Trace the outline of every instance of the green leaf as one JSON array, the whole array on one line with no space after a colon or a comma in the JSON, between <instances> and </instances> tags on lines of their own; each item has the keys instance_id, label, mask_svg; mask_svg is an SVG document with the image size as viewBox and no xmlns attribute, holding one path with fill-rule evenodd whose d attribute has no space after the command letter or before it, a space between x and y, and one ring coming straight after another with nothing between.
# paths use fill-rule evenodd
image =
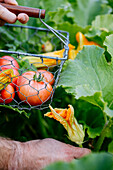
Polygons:
<instances>
[{"instance_id":1,"label":"green leaf","mask_svg":"<svg viewBox=\"0 0 113 170\"><path fill-rule=\"evenodd\" d=\"M43 0L41 1L40 2L41 9L42 8L46 10L46 14L45 19L44 21L49 25L55 28L56 29L57 29L57 25L60 23L63 23L67 21L70 23L74 21L71 20L73 19L68 17L68 13L72 11L71 3L67 0L63 0L51 1L52 0L45 1Z\"/></svg>"},{"instance_id":2,"label":"green leaf","mask_svg":"<svg viewBox=\"0 0 113 170\"><path fill-rule=\"evenodd\" d=\"M113 0L107 0L109 5L113 8Z\"/></svg>"},{"instance_id":3,"label":"green leaf","mask_svg":"<svg viewBox=\"0 0 113 170\"><path fill-rule=\"evenodd\" d=\"M112 11L110 7L105 4L105 1L104 3L100 0L76 0L76 2L73 2L72 5L73 11L67 15L69 16L67 17L73 17L74 22L75 22L80 26L84 27L91 24L92 21L94 20L95 16L102 14L106 14L111 12Z\"/></svg>"},{"instance_id":4,"label":"green leaf","mask_svg":"<svg viewBox=\"0 0 113 170\"><path fill-rule=\"evenodd\" d=\"M113 74L113 63L112 61L109 65L107 62L104 55L104 49L101 48L96 46L84 46L83 50L78 53L77 56L74 61L70 60L67 61L64 66L61 74L60 79L58 86L63 86L67 92L72 94L74 95L76 99L81 99L80 98L89 102L99 107L110 116L112 117L113 115L113 110L112 112L113 106L113 97L112 93L113 89L113 78L112 80Z\"/></svg>"},{"instance_id":5,"label":"green leaf","mask_svg":"<svg viewBox=\"0 0 113 170\"><path fill-rule=\"evenodd\" d=\"M76 46L77 46L76 40L75 36L77 32L80 32L85 33L89 30L89 26L87 26L84 28L81 27L76 24L72 24L67 21L67 22L57 24L57 29L62 30L69 32L70 39L70 43Z\"/></svg>"},{"instance_id":6,"label":"green leaf","mask_svg":"<svg viewBox=\"0 0 113 170\"><path fill-rule=\"evenodd\" d=\"M107 50L111 55L113 58L113 34L112 34L108 36L107 36L104 42L104 44L107 48Z\"/></svg>"},{"instance_id":7,"label":"green leaf","mask_svg":"<svg viewBox=\"0 0 113 170\"><path fill-rule=\"evenodd\" d=\"M25 120L27 120L27 118L23 115L18 114L17 112L4 107L3 109L3 106L0 112L0 136L8 137L12 139L16 139L15 140L21 136L22 136L22 133L20 132L22 132L25 125Z\"/></svg>"},{"instance_id":8,"label":"green leaf","mask_svg":"<svg viewBox=\"0 0 113 170\"><path fill-rule=\"evenodd\" d=\"M39 8L39 4L40 0L34 1L34 2L31 0L24 1L22 0L18 0L18 4L24 6L32 7Z\"/></svg>"},{"instance_id":9,"label":"green leaf","mask_svg":"<svg viewBox=\"0 0 113 170\"><path fill-rule=\"evenodd\" d=\"M53 22L55 25L56 27L58 23L64 23L65 19L65 18L67 14L70 10L69 8L71 7L67 4L67 7L65 8L58 8L58 10L57 11L53 11L52 13L52 11L48 12L49 17L50 16L49 20L51 21L49 22ZM69 6L69 7L68 8L68 6Z\"/></svg>"},{"instance_id":10,"label":"green leaf","mask_svg":"<svg viewBox=\"0 0 113 170\"><path fill-rule=\"evenodd\" d=\"M77 119L79 123L84 125L84 129L85 129L87 133L89 138L95 138L96 136L100 136L100 135L105 123L103 115L103 112L97 107L85 101L81 100L77 100L74 105L75 115L75 116ZM83 140L85 141L88 139Z\"/></svg>"},{"instance_id":11,"label":"green leaf","mask_svg":"<svg viewBox=\"0 0 113 170\"><path fill-rule=\"evenodd\" d=\"M95 20L92 22L92 25L88 33L87 34L88 37L93 37L97 36L103 40L104 41L106 37L107 36L111 33L113 32L113 21L112 23L113 19L113 14L107 14L105 15L100 15L96 16Z\"/></svg>"},{"instance_id":12,"label":"green leaf","mask_svg":"<svg viewBox=\"0 0 113 170\"><path fill-rule=\"evenodd\" d=\"M105 152L101 153L93 153L89 154L89 155L77 160L73 160L73 161L69 163L59 162L52 164L45 168L43 169L48 170L59 170L57 169L61 170L65 169L66 170L91 170L89 169L94 170L108 170L106 169L112 170L113 168L113 156L111 154L107 153L103 153Z\"/></svg>"},{"instance_id":13,"label":"green leaf","mask_svg":"<svg viewBox=\"0 0 113 170\"><path fill-rule=\"evenodd\" d=\"M96 18L92 23L92 28L96 28L95 29L104 31L104 30L108 32L109 31L113 31L113 21L112 23L113 19L113 14L107 14L105 15L100 15L96 17Z\"/></svg>"},{"instance_id":14,"label":"green leaf","mask_svg":"<svg viewBox=\"0 0 113 170\"><path fill-rule=\"evenodd\" d=\"M24 110L20 110L17 108L11 107L13 106L5 105L0 105L0 108L6 108L8 110L9 109L10 110L9 113L11 110L15 111L20 114L24 114L28 119L29 117L31 115Z\"/></svg>"},{"instance_id":15,"label":"green leaf","mask_svg":"<svg viewBox=\"0 0 113 170\"><path fill-rule=\"evenodd\" d=\"M40 4L41 7L47 10L47 12L50 11L57 11L59 7L60 8L66 8L65 4L69 3L68 2L68 0L60 0L54 1L50 0L44 1L46 0L41 0L39 4Z\"/></svg>"},{"instance_id":16,"label":"green leaf","mask_svg":"<svg viewBox=\"0 0 113 170\"><path fill-rule=\"evenodd\" d=\"M113 153L113 140L108 146L108 152Z\"/></svg>"}]
</instances>

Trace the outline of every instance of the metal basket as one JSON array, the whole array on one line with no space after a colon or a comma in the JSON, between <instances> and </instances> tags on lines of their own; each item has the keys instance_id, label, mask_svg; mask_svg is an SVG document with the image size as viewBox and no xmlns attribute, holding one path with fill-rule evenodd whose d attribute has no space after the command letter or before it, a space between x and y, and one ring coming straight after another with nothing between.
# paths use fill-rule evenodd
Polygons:
<instances>
[{"instance_id":1,"label":"metal basket","mask_svg":"<svg viewBox=\"0 0 113 170\"><path fill-rule=\"evenodd\" d=\"M68 52L69 48L68 49L69 39L69 33L65 31L57 30L54 29L48 25L43 21L42 21L40 17L40 21L48 28L44 28L36 27L19 25L7 24L3 27L0 28L0 40L1 46L3 45L2 49L0 49L0 57L3 56L8 55L12 56L18 61L20 65L19 72L19 78L24 72L29 71L35 71L36 69L34 65L37 63L34 63L30 64L28 60L23 60L23 57L28 56L32 56L40 59L39 66L41 65L44 69L50 72L54 75L54 79L55 81L53 85L52 86L53 89L49 96L45 101L41 100L41 104L35 105L31 105L28 101L28 97L32 97L30 96L23 96L27 98L22 101L18 96L18 91L16 87L15 92L15 96L12 102L7 104L8 105L21 110L25 109L29 110L34 109L32 108L41 110L46 108L52 103L53 97L59 78L62 67L64 63L68 56ZM53 56L47 56L41 55L42 51L42 43L43 45L45 41L49 41L48 40L52 43L53 47L53 51L64 49L63 57L62 58ZM46 58L55 61L55 65L49 66L44 64L44 59ZM6 105L6 100L1 99L4 101L0 103L0 105ZM45 83L45 87L48 91L47 87L48 83ZM41 90L37 91L37 95L39 95L40 91ZM24 68L22 68L23 63L24 64ZM31 86L29 80L29 85ZM10 45L13 44L13 46ZM35 87L30 87L33 88Z\"/></svg>"}]
</instances>

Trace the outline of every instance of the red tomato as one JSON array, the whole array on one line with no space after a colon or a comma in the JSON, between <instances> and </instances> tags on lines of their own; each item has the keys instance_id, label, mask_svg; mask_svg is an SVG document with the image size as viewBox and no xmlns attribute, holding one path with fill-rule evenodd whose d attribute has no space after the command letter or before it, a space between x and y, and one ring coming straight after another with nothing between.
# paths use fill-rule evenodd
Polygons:
<instances>
[{"instance_id":1,"label":"red tomato","mask_svg":"<svg viewBox=\"0 0 113 170\"><path fill-rule=\"evenodd\" d=\"M16 68L14 69L19 69L19 64L18 63L13 57L9 56L2 56L0 59L0 66L3 66L0 68L4 67L9 66Z\"/></svg>"},{"instance_id":2,"label":"red tomato","mask_svg":"<svg viewBox=\"0 0 113 170\"><path fill-rule=\"evenodd\" d=\"M19 78L17 80L17 86L19 87L16 87L17 93L20 99L20 100L24 101L24 102L34 106L42 104L44 102L45 102L50 99L51 95L52 95L53 89L51 85L49 83L45 82L42 81L38 82L35 80L34 79L35 73L36 75L35 79L37 77L38 79L39 74L38 72L30 71L23 73L21 77L20 75Z\"/></svg>"},{"instance_id":3,"label":"red tomato","mask_svg":"<svg viewBox=\"0 0 113 170\"><path fill-rule=\"evenodd\" d=\"M2 71L7 69L11 69L11 67L13 70L14 78L12 79L12 83L9 84L12 85L14 88L16 85L19 74L18 70L16 69L14 68L16 67L12 68L11 66L9 66L5 67L7 66L3 67L2 68L1 67Z\"/></svg>"},{"instance_id":4,"label":"red tomato","mask_svg":"<svg viewBox=\"0 0 113 170\"><path fill-rule=\"evenodd\" d=\"M15 92L13 87L9 84L5 89L1 90L0 95L0 103L5 103L6 104L11 103L15 96Z\"/></svg>"},{"instance_id":5,"label":"red tomato","mask_svg":"<svg viewBox=\"0 0 113 170\"><path fill-rule=\"evenodd\" d=\"M49 84L53 85L55 80L53 74L50 72L46 70L38 70L38 72L40 72L44 78L46 82L51 83Z\"/></svg>"}]
</instances>

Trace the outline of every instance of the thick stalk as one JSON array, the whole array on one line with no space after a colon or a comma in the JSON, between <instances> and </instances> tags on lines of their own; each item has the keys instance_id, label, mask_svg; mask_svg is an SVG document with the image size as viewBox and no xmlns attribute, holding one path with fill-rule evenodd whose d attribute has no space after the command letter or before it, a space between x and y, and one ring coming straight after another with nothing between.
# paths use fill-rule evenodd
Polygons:
<instances>
[{"instance_id":1,"label":"thick stalk","mask_svg":"<svg viewBox=\"0 0 113 170\"><path fill-rule=\"evenodd\" d=\"M83 148L83 145L81 144L78 145L80 146L78 147Z\"/></svg>"},{"instance_id":2,"label":"thick stalk","mask_svg":"<svg viewBox=\"0 0 113 170\"><path fill-rule=\"evenodd\" d=\"M39 130L43 138L47 138L48 136L46 129L43 123L43 119L42 114L40 110L38 110L37 117L37 125L39 128ZM36 115L36 110L35 113ZM33 111L34 111L34 110L33 109Z\"/></svg>"},{"instance_id":3,"label":"thick stalk","mask_svg":"<svg viewBox=\"0 0 113 170\"><path fill-rule=\"evenodd\" d=\"M108 131L111 126L112 122L111 120L110 120L106 122L100 136L97 142L94 147L94 151L96 151L96 152L100 150L105 138Z\"/></svg>"},{"instance_id":4,"label":"thick stalk","mask_svg":"<svg viewBox=\"0 0 113 170\"><path fill-rule=\"evenodd\" d=\"M107 117L105 112L103 112L104 119L105 121L105 125L107 122Z\"/></svg>"}]
</instances>

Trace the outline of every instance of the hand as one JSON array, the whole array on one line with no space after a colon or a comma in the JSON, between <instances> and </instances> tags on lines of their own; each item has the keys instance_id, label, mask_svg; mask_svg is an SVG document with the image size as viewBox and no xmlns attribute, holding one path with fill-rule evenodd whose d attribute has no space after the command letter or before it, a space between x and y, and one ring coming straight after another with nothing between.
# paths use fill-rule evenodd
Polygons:
<instances>
[{"instance_id":1,"label":"hand","mask_svg":"<svg viewBox=\"0 0 113 170\"><path fill-rule=\"evenodd\" d=\"M91 152L89 149L76 147L61 142L53 139L47 138L48 139L39 140L35 140L24 143L17 142L17 146L15 150L15 153L13 153L13 157L9 159L11 160L10 161L8 165L9 169L13 169L12 168L21 170L23 169L32 170L30 169L40 170L45 167L51 163L58 161L63 161L68 162L74 159L82 157L85 155L89 154Z\"/></svg>"},{"instance_id":2,"label":"hand","mask_svg":"<svg viewBox=\"0 0 113 170\"><path fill-rule=\"evenodd\" d=\"M21 13L17 16L13 13L11 12L7 9L1 5L0 6L0 26L2 26L6 23L5 22L11 23L12 24L16 22L16 20L18 20L23 24L27 23L29 19L28 15L23 13ZM0 0L0 2L4 2L5 3L14 5L18 5L19 4L15 1L17 0Z\"/></svg>"}]
</instances>

